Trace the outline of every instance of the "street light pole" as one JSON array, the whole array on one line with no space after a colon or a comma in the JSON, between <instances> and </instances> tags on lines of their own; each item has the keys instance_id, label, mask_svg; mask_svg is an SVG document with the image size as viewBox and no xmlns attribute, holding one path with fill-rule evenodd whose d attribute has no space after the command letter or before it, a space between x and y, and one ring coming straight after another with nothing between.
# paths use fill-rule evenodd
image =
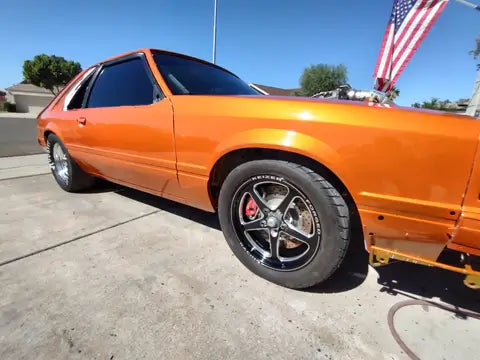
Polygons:
<instances>
[{"instance_id":1,"label":"street light pole","mask_svg":"<svg viewBox=\"0 0 480 360\"><path fill-rule=\"evenodd\" d=\"M213 61L212 61L215 65L216 61L216 43L217 25L217 0L214 0L214 10L213 37L213 46L212 55Z\"/></svg>"}]
</instances>

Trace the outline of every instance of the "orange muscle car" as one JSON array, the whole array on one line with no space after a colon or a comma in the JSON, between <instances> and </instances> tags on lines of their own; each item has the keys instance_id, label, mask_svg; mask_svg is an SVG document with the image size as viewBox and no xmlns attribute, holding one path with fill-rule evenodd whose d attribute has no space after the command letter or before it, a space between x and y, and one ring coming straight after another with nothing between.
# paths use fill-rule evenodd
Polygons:
<instances>
[{"instance_id":1,"label":"orange muscle car","mask_svg":"<svg viewBox=\"0 0 480 360\"><path fill-rule=\"evenodd\" d=\"M239 260L253 272L275 283L292 288L310 287L329 278L342 262L350 242L363 238L372 264L381 265L393 259L440 267L465 274L465 283L474 289L480 286L480 273L474 264L480 252L480 155L478 151L480 123L471 117L398 108L375 108L363 103L328 101L308 98L264 96L258 93L229 71L199 59L159 50L143 49L106 60L83 71L56 97L38 117L38 142L47 148L53 176L65 191L78 191L92 185L96 177L145 191L208 211L217 211L227 242ZM440 254L446 249L456 252L463 261L455 266L438 261Z\"/></svg>"}]
</instances>

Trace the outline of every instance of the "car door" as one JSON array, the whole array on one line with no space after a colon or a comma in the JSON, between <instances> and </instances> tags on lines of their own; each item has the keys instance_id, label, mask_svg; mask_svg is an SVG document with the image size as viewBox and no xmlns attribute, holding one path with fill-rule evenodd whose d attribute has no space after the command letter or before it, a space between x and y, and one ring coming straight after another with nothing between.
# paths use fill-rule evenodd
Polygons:
<instances>
[{"instance_id":1,"label":"car door","mask_svg":"<svg viewBox=\"0 0 480 360\"><path fill-rule=\"evenodd\" d=\"M77 119L76 140L71 150L77 158L91 168L96 174L120 183L160 193L175 193L178 186L177 178L173 128L173 112L171 104L161 91L149 68L143 52L103 64L97 71L91 81L83 102L83 108Z\"/></svg>"}]
</instances>

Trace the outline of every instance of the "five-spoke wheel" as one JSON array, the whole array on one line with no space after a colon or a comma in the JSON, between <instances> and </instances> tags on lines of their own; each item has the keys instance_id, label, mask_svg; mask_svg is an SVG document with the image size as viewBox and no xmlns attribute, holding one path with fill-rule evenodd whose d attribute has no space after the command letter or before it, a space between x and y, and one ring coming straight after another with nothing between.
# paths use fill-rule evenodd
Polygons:
<instances>
[{"instance_id":1,"label":"five-spoke wheel","mask_svg":"<svg viewBox=\"0 0 480 360\"><path fill-rule=\"evenodd\" d=\"M281 183L273 180L261 180L257 182L247 181L244 186L240 186L232 201L232 219L239 235L240 240L256 259L266 266L281 271L296 269L308 263L317 251L320 241L320 225L315 222L314 211L306 204L310 201L293 185L285 181Z\"/></svg>"},{"instance_id":2,"label":"five-spoke wheel","mask_svg":"<svg viewBox=\"0 0 480 360\"><path fill-rule=\"evenodd\" d=\"M218 211L221 226L229 246L242 263L255 273L278 284L293 288L303 288L312 286L325 280L338 268L344 257L349 241L350 228L348 205L334 186L323 177L310 169L295 163L278 160L256 160L241 164L230 172L223 183L220 191Z\"/></svg>"}]
</instances>

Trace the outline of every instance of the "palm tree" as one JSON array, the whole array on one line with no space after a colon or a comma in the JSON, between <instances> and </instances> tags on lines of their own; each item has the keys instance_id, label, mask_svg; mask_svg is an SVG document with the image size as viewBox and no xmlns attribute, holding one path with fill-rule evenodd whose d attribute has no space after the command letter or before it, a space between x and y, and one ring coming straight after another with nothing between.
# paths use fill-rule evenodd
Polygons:
<instances>
[{"instance_id":1,"label":"palm tree","mask_svg":"<svg viewBox=\"0 0 480 360\"><path fill-rule=\"evenodd\" d=\"M400 96L400 90L395 86L393 86L393 87L389 93L388 94L388 99L392 101L399 96Z\"/></svg>"}]
</instances>

